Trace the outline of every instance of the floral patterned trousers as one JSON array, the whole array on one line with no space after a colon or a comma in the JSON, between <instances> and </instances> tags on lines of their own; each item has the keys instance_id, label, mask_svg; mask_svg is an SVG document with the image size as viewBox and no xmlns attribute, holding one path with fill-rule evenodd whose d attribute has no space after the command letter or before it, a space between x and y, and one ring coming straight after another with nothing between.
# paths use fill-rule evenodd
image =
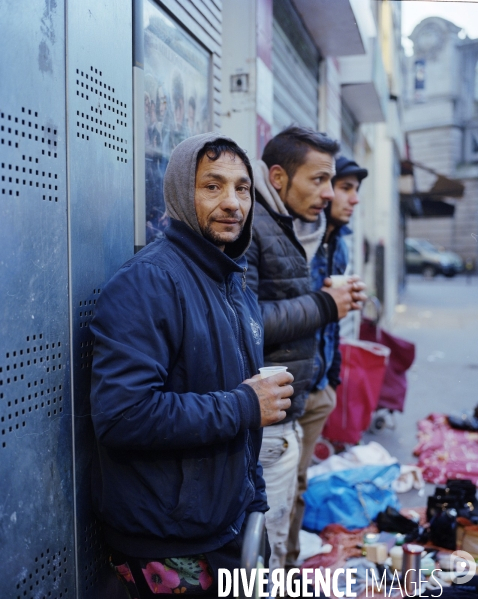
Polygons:
<instances>
[{"instance_id":1,"label":"floral patterned trousers","mask_svg":"<svg viewBox=\"0 0 478 599\"><path fill-rule=\"evenodd\" d=\"M203 599L218 599L217 577L219 569L224 568L232 572L234 568L240 568L243 538L247 521L247 518L241 531L233 540L218 549L202 554L189 556L153 559L131 557L112 549L110 555L110 565L129 593L129 599L153 599L159 595L172 594L195 595ZM270 546L266 536L266 546L265 567L269 567Z\"/></svg>"},{"instance_id":2,"label":"floral patterned trousers","mask_svg":"<svg viewBox=\"0 0 478 599\"><path fill-rule=\"evenodd\" d=\"M199 555L171 558L164 558L153 560L129 557L113 551L110 558L110 564L118 577L125 587L131 599L146 599L166 594L177 594L192 595L204 597L208 595L208 589L213 585L213 578L211 569L205 556Z\"/></svg>"}]
</instances>

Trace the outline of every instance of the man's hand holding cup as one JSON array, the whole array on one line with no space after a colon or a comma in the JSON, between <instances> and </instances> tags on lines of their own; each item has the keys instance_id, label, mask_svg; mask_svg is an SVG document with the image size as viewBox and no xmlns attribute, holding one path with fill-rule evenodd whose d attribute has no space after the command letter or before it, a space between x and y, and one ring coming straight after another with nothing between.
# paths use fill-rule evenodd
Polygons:
<instances>
[{"instance_id":1,"label":"man's hand holding cup","mask_svg":"<svg viewBox=\"0 0 478 599\"><path fill-rule=\"evenodd\" d=\"M261 426L267 426L283 420L286 416L285 410L289 408L291 404L290 398L293 394L294 390L291 384L294 380L293 375L287 372L287 367L278 366L260 368L260 373L249 379L242 382L250 385L256 393L259 401L261 414Z\"/></svg>"}]
</instances>

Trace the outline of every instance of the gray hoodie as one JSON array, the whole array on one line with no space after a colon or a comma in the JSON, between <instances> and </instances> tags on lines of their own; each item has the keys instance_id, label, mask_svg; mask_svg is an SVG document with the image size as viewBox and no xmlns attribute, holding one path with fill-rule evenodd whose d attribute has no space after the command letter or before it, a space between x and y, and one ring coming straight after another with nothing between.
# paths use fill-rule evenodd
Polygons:
<instances>
[{"instance_id":1,"label":"gray hoodie","mask_svg":"<svg viewBox=\"0 0 478 599\"><path fill-rule=\"evenodd\" d=\"M297 238L305 250L308 264L310 265L323 239L326 229L326 219L324 214L322 213L317 221L312 223L305 222L298 218L294 218L293 223L293 227ZM257 189L272 210L280 214L288 216L289 212L283 202L278 193L269 181L269 168L262 160L258 160L254 164L253 168L255 177L255 185Z\"/></svg>"},{"instance_id":2,"label":"gray hoodie","mask_svg":"<svg viewBox=\"0 0 478 599\"><path fill-rule=\"evenodd\" d=\"M198 234L202 236L197 217L194 202L196 169L198 152L209 142L221 140L238 145L230 138L221 134L205 133L188 138L181 142L172 152L164 179L164 195L167 211L169 216L185 223ZM231 244L226 244L225 252L229 257L236 259L244 255L250 244L252 235L252 226L254 202L254 180L251 165L247 161L246 166L252 182L251 190L252 206L239 239Z\"/></svg>"}]
</instances>

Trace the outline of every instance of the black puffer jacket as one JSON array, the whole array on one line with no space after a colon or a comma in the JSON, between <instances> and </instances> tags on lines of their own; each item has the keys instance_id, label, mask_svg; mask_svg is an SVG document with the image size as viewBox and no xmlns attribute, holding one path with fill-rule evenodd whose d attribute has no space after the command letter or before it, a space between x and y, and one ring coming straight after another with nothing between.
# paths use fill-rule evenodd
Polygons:
<instances>
[{"instance_id":1,"label":"black puffer jacket","mask_svg":"<svg viewBox=\"0 0 478 599\"><path fill-rule=\"evenodd\" d=\"M320 327L337 320L338 316L336 304L332 297L327 293L311 291L307 261L305 251L295 235L292 224L292 217L281 215L273 211L256 190L256 201L253 225L252 243L246 255L248 263L247 281L248 285L258 297L264 324L264 355L265 365L279 364L287 366L294 377L293 387L295 392L286 418L281 423L296 419L302 415L306 398L312 386L314 356L317 351L315 332Z\"/></svg>"}]
</instances>

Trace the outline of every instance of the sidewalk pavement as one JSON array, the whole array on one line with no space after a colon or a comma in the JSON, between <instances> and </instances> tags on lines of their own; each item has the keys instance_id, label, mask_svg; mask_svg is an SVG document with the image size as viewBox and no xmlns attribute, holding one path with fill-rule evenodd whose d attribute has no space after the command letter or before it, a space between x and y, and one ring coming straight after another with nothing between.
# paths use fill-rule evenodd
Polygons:
<instances>
[{"instance_id":1,"label":"sidewalk pavement","mask_svg":"<svg viewBox=\"0 0 478 599\"><path fill-rule=\"evenodd\" d=\"M417 421L434 412L446 414L457 410L474 408L478 402L478 276L467 280L464 275L450 279L440 276L428 280L419 275L409 275L406 290L402 298L402 303L397 306L395 322L391 332L416 344L416 356L414 364L408 373L408 388L404 413L394 413L395 429L386 428L374 434L368 433L363 434L363 442L377 441L403 464L417 463L412 451L417 443ZM435 485L427 484L424 495L414 491L398 495L403 507L417 507L426 505L426 498L433 493Z\"/></svg>"}]
</instances>

